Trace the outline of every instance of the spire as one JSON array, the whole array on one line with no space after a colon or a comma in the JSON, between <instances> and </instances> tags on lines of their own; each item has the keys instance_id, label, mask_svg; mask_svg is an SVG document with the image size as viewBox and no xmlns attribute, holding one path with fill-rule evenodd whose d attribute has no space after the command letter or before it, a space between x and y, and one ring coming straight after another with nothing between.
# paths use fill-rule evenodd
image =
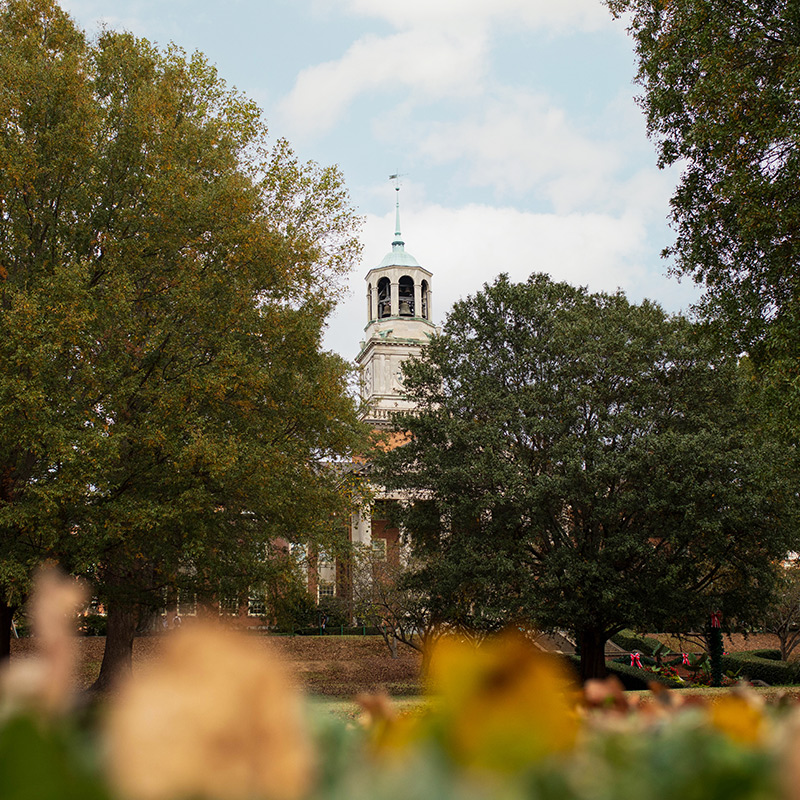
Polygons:
<instances>
[{"instance_id":1,"label":"spire","mask_svg":"<svg viewBox=\"0 0 800 800\"><path fill-rule=\"evenodd\" d=\"M394 181L396 194L396 214L395 235L395 239L392 243L393 250L404 248L404 242L401 237L400 216L399 200L400 184L400 179L401 175L398 172L389 176L390 180Z\"/></svg>"},{"instance_id":2,"label":"spire","mask_svg":"<svg viewBox=\"0 0 800 800\"><path fill-rule=\"evenodd\" d=\"M390 180L394 181L396 193L396 213L395 236L392 246L392 251L386 255L378 266L380 268L390 266L419 267L419 264L413 256L405 251L404 244L401 233L399 200L400 184L400 178L402 177L398 172L389 176Z\"/></svg>"},{"instance_id":3,"label":"spire","mask_svg":"<svg viewBox=\"0 0 800 800\"><path fill-rule=\"evenodd\" d=\"M396 210L395 241L391 244L403 246L404 243L401 237L400 218L399 198L400 186L395 186L396 194Z\"/></svg>"}]
</instances>

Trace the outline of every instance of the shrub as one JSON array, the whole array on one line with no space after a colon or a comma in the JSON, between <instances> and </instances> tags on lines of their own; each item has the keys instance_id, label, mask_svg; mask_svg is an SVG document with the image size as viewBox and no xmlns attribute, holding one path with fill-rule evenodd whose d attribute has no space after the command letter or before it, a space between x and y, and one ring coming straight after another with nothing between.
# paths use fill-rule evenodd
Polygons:
<instances>
[{"instance_id":1,"label":"shrub","mask_svg":"<svg viewBox=\"0 0 800 800\"><path fill-rule=\"evenodd\" d=\"M649 683L654 682L660 683L666 686L674 686L674 682L667 678L663 677L648 670L630 666L629 664L619 663L619 659L606 663L607 674L616 676L626 690L647 690ZM567 659L576 676L580 671L580 660L578 656L568 656Z\"/></svg>"},{"instance_id":2,"label":"shrub","mask_svg":"<svg viewBox=\"0 0 800 800\"><path fill-rule=\"evenodd\" d=\"M790 685L798 683L800 679L800 666L758 656L756 653L761 651L750 651L726 655L722 657L722 671L737 673L750 680L759 680L771 685Z\"/></svg>"},{"instance_id":3,"label":"shrub","mask_svg":"<svg viewBox=\"0 0 800 800\"><path fill-rule=\"evenodd\" d=\"M640 660L642 665L652 667L656 666L656 660L640 652ZM630 667L631 666L630 659L630 654L614 658L612 663L619 664Z\"/></svg>"},{"instance_id":4,"label":"shrub","mask_svg":"<svg viewBox=\"0 0 800 800\"><path fill-rule=\"evenodd\" d=\"M107 629L107 617L99 614L87 614L79 619L79 631L81 635L88 636L105 636Z\"/></svg>"},{"instance_id":5,"label":"shrub","mask_svg":"<svg viewBox=\"0 0 800 800\"><path fill-rule=\"evenodd\" d=\"M342 625L349 626L351 619L346 602L337 596L332 598L321 598L317 606L316 615L313 624L319 625L324 618L326 629L340 628Z\"/></svg>"},{"instance_id":6,"label":"shrub","mask_svg":"<svg viewBox=\"0 0 800 800\"><path fill-rule=\"evenodd\" d=\"M641 636L630 630L626 629L610 638L612 642L623 649L632 652L638 651L643 655L652 656L656 649L661 643L656 638Z\"/></svg>"},{"instance_id":7,"label":"shrub","mask_svg":"<svg viewBox=\"0 0 800 800\"><path fill-rule=\"evenodd\" d=\"M781 653L779 649L761 649L759 650L748 651L753 654L752 655L757 657L775 661L781 661Z\"/></svg>"}]
</instances>

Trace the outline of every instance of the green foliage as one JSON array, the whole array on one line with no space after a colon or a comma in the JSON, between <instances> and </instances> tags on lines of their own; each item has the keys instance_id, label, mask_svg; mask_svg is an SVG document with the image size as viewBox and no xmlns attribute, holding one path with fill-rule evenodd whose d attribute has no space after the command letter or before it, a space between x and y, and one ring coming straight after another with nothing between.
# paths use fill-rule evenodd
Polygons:
<instances>
[{"instance_id":1,"label":"green foliage","mask_svg":"<svg viewBox=\"0 0 800 800\"><path fill-rule=\"evenodd\" d=\"M723 313L742 348L751 349L763 339L765 328L776 323L796 332L798 262L800 253L797 223L800 207L794 185L800 159L797 134L800 130L800 68L797 57L800 46L800 21L795 4L781 0L678 2L666 4L658 0L609 0L609 6L617 13L627 12L639 59L638 79L645 92L641 102L647 114L649 132L659 145L660 165L681 163L681 181L670 205L678 241L668 252L676 257L677 269L706 284L713 313Z\"/></svg>"},{"instance_id":2,"label":"green foliage","mask_svg":"<svg viewBox=\"0 0 800 800\"><path fill-rule=\"evenodd\" d=\"M656 660L643 654L640 654L640 660L643 666L647 666L651 667L656 666ZM614 659L613 662L617 664L623 664L630 665L630 655L620 656ZM637 651L631 651L634 653Z\"/></svg>"},{"instance_id":3,"label":"green foliage","mask_svg":"<svg viewBox=\"0 0 800 800\"><path fill-rule=\"evenodd\" d=\"M111 797L97 768L97 756L86 749L87 745L78 731L67 727L52 728L29 716L17 716L0 722L0 783L4 800L105 800Z\"/></svg>"},{"instance_id":4,"label":"green foliage","mask_svg":"<svg viewBox=\"0 0 800 800\"><path fill-rule=\"evenodd\" d=\"M228 88L205 59L107 29L91 44L52 0L11 0L0 4L0 118L13 121L0 130L0 600L21 601L31 567L47 555L94 580L97 594L130 636L139 613L162 603L166 587L207 600L225 584L245 593L248 584L277 580L275 540L328 543L338 537L332 514L347 514L358 479L353 471L325 466L367 449L347 386L349 366L320 348L322 331L358 249L356 220L337 169L299 163L286 142L269 143L256 106Z\"/></svg>"},{"instance_id":5,"label":"green foliage","mask_svg":"<svg viewBox=\"0 0 800 800\"><path fill-rule=\"evenodd\" d=\"M750 353L758 380L756 388L766 426L796 447L800 439L800 354L797 331L800 326L800 203L795 186L800 160L800 21L796 3L783 0L663 2L659 0L606 0L612 10L627 19L639 60L638 81L645 91L640 101L647 115L649 133L659 147L659 165L680 164L680 181L671 202L671 219L678 238L664 253L674 259L674 271L691 276L706 287L702 308L707 318L719 324L724 340L733 339L738 350Z\"/></svg>"},{"instance_id":6,"label":"green foliage","mask_svg":"<svg viewBox=\"0 0 800 800\"><path fill-rule=\"evenodd\" d=\"M350 617L347 604L342 598L334 597L332 598L321 598L317 605L315 618L310 624L320 626L324 619L326 628L341 628L341 626L350 624Z\"/></svg>"},{"instance_id":7,"label":"green foliage","mask_svg":"<svg viewBox=\"0 0 800 800\"><path fill-rule=\"evenodd\" d=\"M621 648L630 652L638 652L651 656L658 650L663 647L660 641L652 637L648 637L637 634L631 630L625 629L615 634L611 637L611 641Z\"/></svg>"},{"instance_id":8,"label":"green foliage","mask_svg":"<svg viewBox=\"0 0 800 800\"><path fill-rule=\"evenodd\" d=\"M800 682L800 664L778 661L770 657L760 657L757 651L746 652L732 653L721 657L722 669L726 672L731 671L739 673L742 677L751 680L759 680L771 685L793 685Z\"/></svg>"},{"instance_id":9,"label":"green foliage","mask_svg":"<svg viewBox=\"0 0 800 800\"><path fill-rule=\"evenodd\" d=\"M621 628L690 629L705 620L710 595L728 615L750 618L765 601L772 577L771 560L783 555L789 541L784 484L764 469L776 456L771 444L752 435L742 404L742 375L737 363L685 318L668 316L653 303L631 304L621 295L592 294L535 274L525 283L513 284L504 276L456 306L420 359L405 366L405 389L419 410L395 417L397 427L412 434L408 443L380 456L376 476L390 490L408 491L414 500L400 510L421 565L414 588L427 592L433 617L455 625L486 630L526 617L543 629L575 630L588 677L601 671L604 641Z\"/></svg>"},{"instance_id":10,"label":"green foliage","mask_svg":"<svg viewBox=\"0 0 800 800\"><path fill-rule=\"evenodd\" d=\"M776 586L772 601L766 610L759 627L765 632L772 633L778 637L780 645L780 658L786 661L800 643L800 565L795 561L788 563L783 562L776 564Z\"/></svg>"},{"instance_id":11,"label":"green foliage","mask_svg":"<svg viewBox=\"0 0 800 800\"><path fill-rule=\"evenodd\" d=\"M78 622L78 630L82 635L89 636L105 636L107 632L107 616L99 614L89 614L80 618Z\"/></svg>"},{"instance_id":12,"label":"green foliage","mask_svg":"<svg viewBox=\"0 0 800 800\"><path fill-rule=\"evenodd\" d=\"M782 660L780 650L776 649L760 649L756 650L748 651L752 656L765 659L776 661Z\"/></svg>"},{"instance_id":13,"label":"green foliage","mask_svg":"<svg viewBox=\"0 0 800 800\"><path fill-rule=\"evenodd\" d=\"M660 683L666 686L671 686L672 682L653 672L623 663L619 664L607 664L608 675L613 675L620 679L621 682L626 690L637 690L648 689L650 682ZM641 663L645 664L644 659Z\"/></svg>"}]
</instances>

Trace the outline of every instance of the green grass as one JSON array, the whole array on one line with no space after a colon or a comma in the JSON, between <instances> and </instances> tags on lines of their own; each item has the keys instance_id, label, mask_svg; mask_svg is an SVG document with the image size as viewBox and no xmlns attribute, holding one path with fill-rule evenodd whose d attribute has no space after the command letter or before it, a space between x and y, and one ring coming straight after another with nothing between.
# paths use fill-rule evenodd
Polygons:
<instances>
[{"instance_id":1,"label":"green grass","mask_svg":"<svg viewBox=\"0 0 800 800\"><path fill-rule=\"evenodd\" d=\"M362 712L361 705L349 699L335 699L312 696L308 698L309 705L314 711L328 713L345 720L357 720ZM429 702L427 698L416 697L412 698L406 697L402 698L392 698L391 703L393 708L399 713L418 713L424 711L428 706Z\"/></svg>"},{"instance_id":2,"label":"green grass","mask_svg":"<svg viewBox=\"0 0 800 800\"><path fill-rule=\"evenodd\" d=\"M356 721L362 713L360 705L351 699L340 699L312 696L307 699L310 707L316 711L331 714L343 720ZM761 696L769 703L776 703L786 697L795 701L800 700L800 686L788 686L786 687L751 687L752 691ZM398 713L420 713L427 709L431 699L424 697L392 697L391 704ZM685 696L694 695L711 701L730 692L730 688L697 687L692 689L675 690L677 694ZM643 703L651 702L654 698L649 690L625 692L632 696L638 696Z\"/></svg>"}]
</instances>

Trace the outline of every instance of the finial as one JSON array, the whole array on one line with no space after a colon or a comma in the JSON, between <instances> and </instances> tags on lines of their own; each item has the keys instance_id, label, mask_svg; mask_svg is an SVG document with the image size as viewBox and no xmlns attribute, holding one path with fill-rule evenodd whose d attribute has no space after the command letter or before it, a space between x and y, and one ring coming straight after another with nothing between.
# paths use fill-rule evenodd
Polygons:
<instances>
[{"instance_id":1,"label":"finial","mask_svg":"<svg viewBox=\"0 0 800 800\"><path fill-rule=\"evenodd\" d=\"M402 247L404 243L401 237L399 202L400 182L400 178L403 176L399 173L395 173L389 176L389 179L395 182L396 200L396 210L395 241L393 241L393 247L398 246Z\"/></svg>"}]
</instances>

